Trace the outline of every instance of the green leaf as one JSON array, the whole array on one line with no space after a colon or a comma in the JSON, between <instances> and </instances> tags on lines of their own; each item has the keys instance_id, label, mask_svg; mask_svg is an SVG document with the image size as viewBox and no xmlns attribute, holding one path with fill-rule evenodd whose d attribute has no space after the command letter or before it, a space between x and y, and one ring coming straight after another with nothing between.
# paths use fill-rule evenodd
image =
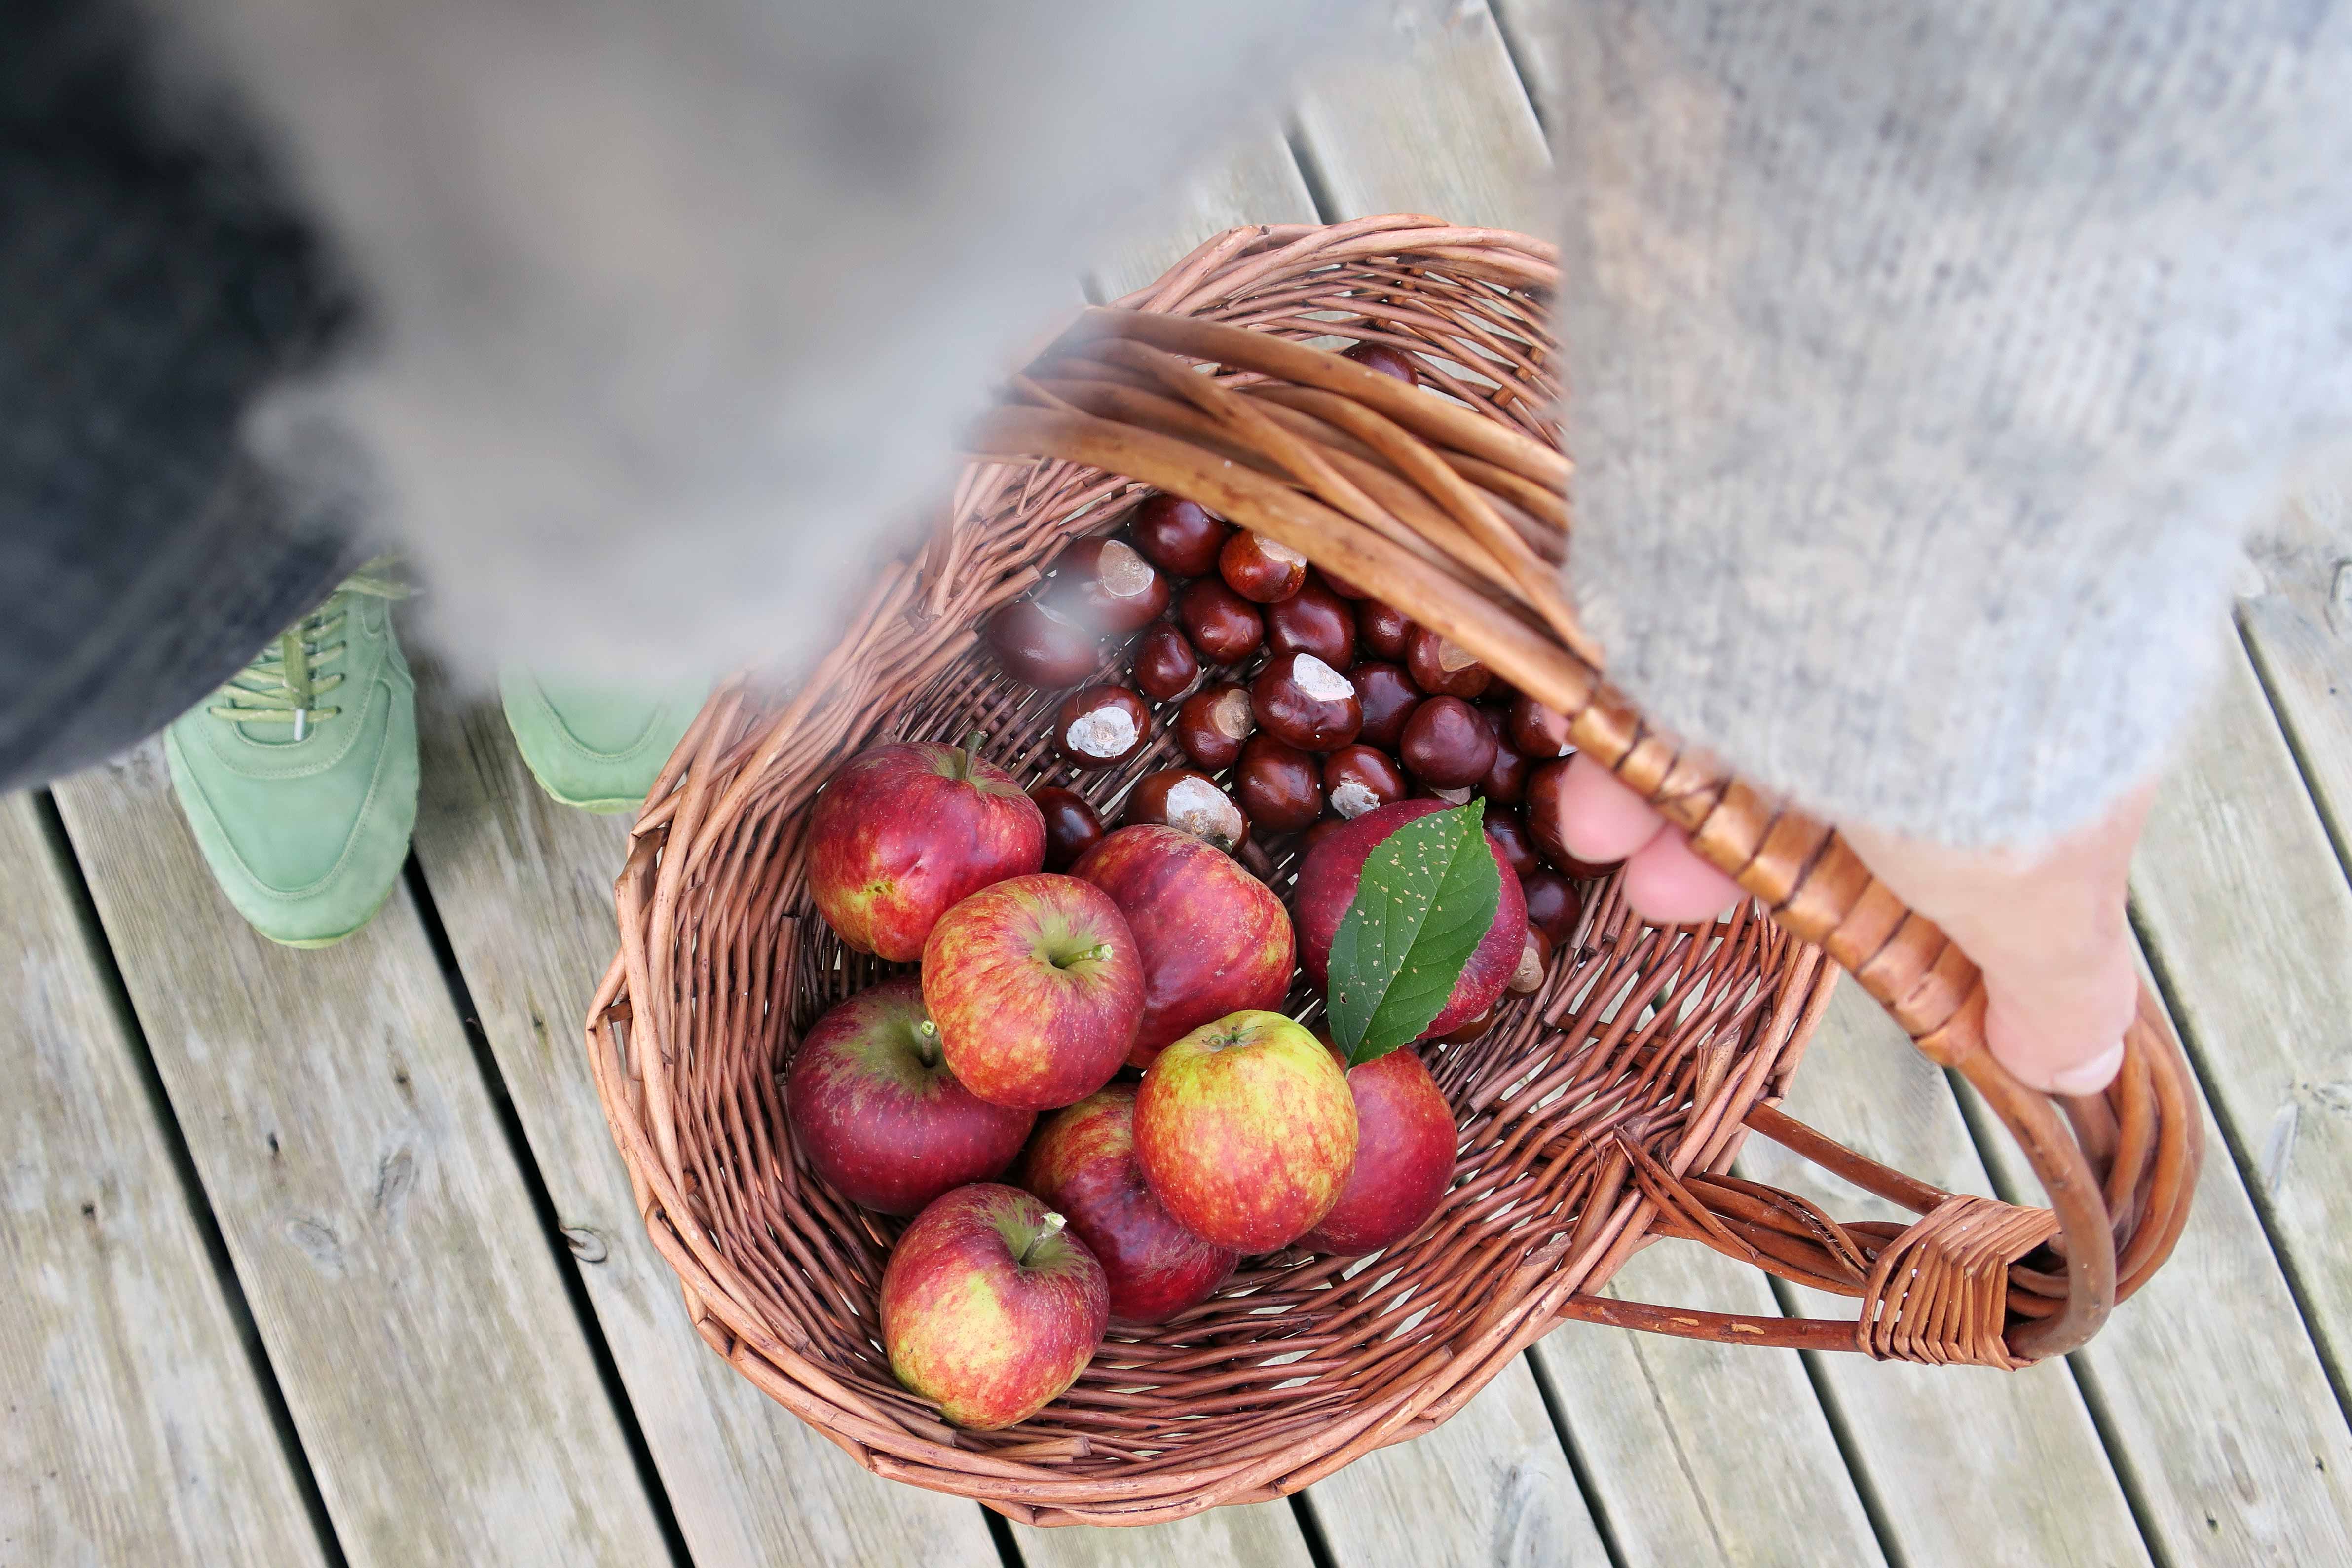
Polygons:
<instances>
[{"instance_id":1,"label":"green leaf","mask_svg":"<svg viewBox=\"0 0 2352 1568\"><path fill-rule=\"evenodd\" d=\"M1426 815L1403 825L1373 848L1329 952L1328 1007L1333 1036L1351 1067L1378 1058L1417 1037L1441 1012L1465 966L1491 926L1499 901L1499 870L1484 837L1482 799L1463 806Z\"/></svg>"}]
</instances>

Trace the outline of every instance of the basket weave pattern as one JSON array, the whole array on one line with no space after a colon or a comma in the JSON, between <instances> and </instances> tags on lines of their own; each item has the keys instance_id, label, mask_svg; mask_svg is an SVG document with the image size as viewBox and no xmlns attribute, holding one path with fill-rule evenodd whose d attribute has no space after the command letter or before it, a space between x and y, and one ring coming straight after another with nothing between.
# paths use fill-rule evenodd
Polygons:
<instances>
[{"instance_id":1,"label":"basket weave pattern","mask_svg":"<svg viewBox=\"0 0 2352 1568\"><path fill-rule=\"evenodd\" d=\"M877 1473L960 1494L1037 1523L1141 1523L1294 1491L1373 1448L1430 1430L1564 1316L1720 1339L2009 1366L2076 1343L2170 1248L2194 1178L2198 1125L2177 1045L2147 1001L2116 1090L2058 1110L2013 1085L1980 1048L1982 993L1964 955L1881 889L1829 831L1685 757L1607 689L1559 582L1569 527L1541 295L1555 275L1548 248L1516 236L1393 216L1334 226L1242 229L1208 243L1149 291L1087 317L1020 376L975 433L975 461L920 555L886 569L828 658L789 697L736 681L716 694L651 794L617 889L622 945L587 1020L595 1079L652 1237L678 1272L697 1330L738 1369ZM1005 1432L960 1433L896 1385L879 1345L875 1297L898 1226L838 1199L795 1156L775 1082L802 1029L890 968L843 947L813 910L800 871L804 808L839 759L877 740L987 734L986 753L1022 780L1076 787L1110 820L1132 782L1182 759L1166 731L1118 769L1071 774L1047 741L1057 698L1010 682L975 644L978 624L1028 588L1066 538L1110 530L1153 488L1178 492L1289 543L1455 640L1577 722L1576 742L1694 831L1694 843L1759 897L1713 925L1654 929L1601 886L1544 985L1470 1045L1421 1047L1462 1130L1454 1188L1428 1226L1368 1264L1291 1252L1252 1261L1210 1301L1158 1328L1119 1326L1066 1395ZM1853 968L1931 1054L1967 1071L2028 1148L2057 1212L1943 1193L1845 1151L1774 1109L1842 964ZM1853 1324L1683 1312L1593 1295L1638 1246L1679 1237L1861 1303ZM1751 1129L1922 1215L1916 1225L1839 1224L1806 1202L1727 1173ZM1406 388L1307 345L1329 333L1411 352L1439 395ZM1286 893L1297 856L1280 850L1275 885Z\"/></svg>"}]
</instances>

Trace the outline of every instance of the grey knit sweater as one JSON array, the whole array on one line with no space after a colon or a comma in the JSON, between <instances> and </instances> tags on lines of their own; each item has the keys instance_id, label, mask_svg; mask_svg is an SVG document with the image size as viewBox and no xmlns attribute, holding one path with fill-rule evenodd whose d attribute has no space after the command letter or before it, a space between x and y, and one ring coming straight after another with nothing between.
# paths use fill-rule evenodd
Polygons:
<instances>
[{"instance_id":1,"label":"grey knit sweater","mask_svg":"<svg viewBox=\"0 0 2352 1568\"><path fill-rule=\"evenodd\" d=\"M2238 533L2352 406L2352 18L2319 0L1904 1L1552 0L1566 87L1555 115L1578 529L1570 571L1616 677L1664 721L1826 813L1963 843L2029 840L2075 823L2161 758L2217 647ZM954 428L1066 291L1087 245L1281 86L1295 56L1371 32L1383 5L1213 0L1183 7L674 1L667 6L459 0L200 0L191 51L247 89L362 283L373 328L365 353L264 403L253 423L283 456L322 421L357 437L380 516L413 541L455 647L649 665L814 652L845 599L949 475Z\"/></svg>"}]
</instances>

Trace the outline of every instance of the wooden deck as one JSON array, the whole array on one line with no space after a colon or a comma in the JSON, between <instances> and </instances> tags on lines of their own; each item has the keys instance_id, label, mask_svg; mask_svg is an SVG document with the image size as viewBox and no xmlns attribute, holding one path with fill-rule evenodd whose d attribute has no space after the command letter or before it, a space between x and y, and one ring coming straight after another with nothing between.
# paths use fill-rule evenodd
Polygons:
<instances>
[{"instance_id":1,"label":"wooden deck","mask_svg":"<svg viewBox=\"0 0 2352 1568\"><path fill-rule=\"evenodd\" d=\"M531 784L494 705L461 704L429 668L419 670L425 790L409 880L361 938L320 953L285 952L251 935L210 886L152 746L36 795L0 798L0 954L16 994L0 1034L8 1091L0 1208L12 1300L0 1317L0 1564L348 1563L1167 1565L1459 1563L2324 1564L2352 1563L2352 1445L2344 1393L2352 1342L2352 1256L2338 1222L2352 1152L2352 529L2337 511L2250 571L2221 692L2158 806L2135 875L2135 927L2202 1079L2214 1133L2195 1215L2174 1259L2087 1350L2022 1373L1935 1370L1561 1328L1441 1431L1349 1468L1294 1499L1131 1532L1012 1528L968 1504L871 1479L730 1372L688 1330L673 1279L646 1240L584 1068L576 1022L610 951L622 826L555 808ZM1233 224L1416 210L1475 223L1528 224L1522 178L1547 164L1539 121L1559 65L1504 0L1445 6L1410 58L1307 87L1286 125L1255 126L1085 282L1100 298L1139 285L1205 235ZM2029 1178L1998 1131L1848 988L1797 1078L1796 1112L1940 1184L2018 1196ZM1696 1248L1662 1245L1639 1255L1614 1289L1649 1299L1752 1312L1837 1310ZM1759 1141L1751 1171L1857 1215L1874 1203L1781 1163Z\"/></svg>"}]
</instances>

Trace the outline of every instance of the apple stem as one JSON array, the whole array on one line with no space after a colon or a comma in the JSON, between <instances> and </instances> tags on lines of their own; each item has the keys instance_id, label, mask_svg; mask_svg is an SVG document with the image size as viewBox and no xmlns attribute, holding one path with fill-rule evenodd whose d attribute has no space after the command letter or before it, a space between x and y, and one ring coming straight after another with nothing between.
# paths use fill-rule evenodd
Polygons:
<instances>
[{"instance_id":1,"label":"apple stem","mask_svg":"<svg viewBox=\"0 0 2352 1568\"><path fill-rule=\"evenodd\" d=\"M954 776L959 782L970 781L979 749L986 741L986 731L974 727L963 736Z\"/></svg>"},{"instance_id":2,"label":"apple stem","mask_svg":"<svg viewBox=\"0 0 2352 1568\"><path fill-rule=\"evenodd\" d=\"M1040 1230L1024 1249L1019 1260L1024 1268L1031 1264L1038 1248L1061 1232L1066 1223L1065 1217L1058 1213L1050 1211L1042 1218Z\"/></svg>"},{"instance_id":3,"label":"apple stem","mask_svg":"<svg viewBox=\"0 0 2352 1568\"><path fill-rule=\"evenodd\" d=\"M934 1067L939 1063L938 1026L935 1021L927 1017L917 1026L917 1033L921 1042L920 1055L926 1068Z\"/></svg>"}]
</instances>

